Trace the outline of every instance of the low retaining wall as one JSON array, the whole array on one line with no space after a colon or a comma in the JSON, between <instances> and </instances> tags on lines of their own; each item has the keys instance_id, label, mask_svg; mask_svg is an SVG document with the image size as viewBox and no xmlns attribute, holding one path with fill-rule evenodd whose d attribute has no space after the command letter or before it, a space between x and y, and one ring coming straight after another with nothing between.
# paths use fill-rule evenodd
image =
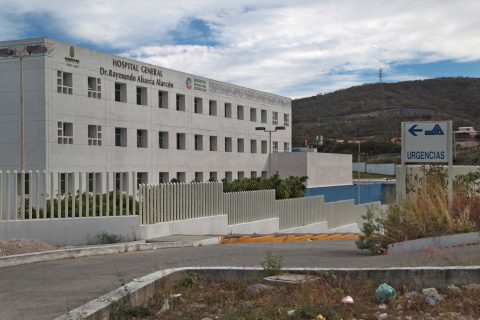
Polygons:
<instances>
[{"instance_id":1,"label":"low retaining wall","mask_svg":"<svg viewBox=\"0 0 480 320\"><path fill-rule=\"evenodd\" d=\"M139 240L136 230L139 223L139 216L116 216L114 217L94 217L74 218L52 219L13 220L0 222L0 240L23 239L37 239L45 241L53 245L63 246L68 245L83 245L94 242L96 235L104 232L122 236L128 241Z\"/></svg>"},{"instance_id":2,"label":"low retaining wall","mask_svg":"<svg viewBox=\"0 0 480 320\"><path fill-rule=\"evenodd\" d=\"M229 280L248 279L260 275L262 268L216 267L187 267L183 268L167 269L144 276L86 304L75 309L54 320L81 319L92 320L109 319L110 313L113 307L120 302L129 302L133 305L142 305L155 295L165 281L178 279L187 272L197 272L203 276L218 280ZM365 268L297 268L283 269L288 272L315 274L334 273L336 277L340 277L348 281L367 280L379 283L386 282L395 287L404 286L410 289L421 289L427 287L445 288L450 284L461 285L480 282L480 267L427 267L405 268L387 268L383 269Z\"/></svg>"},{"instance_id":3,"label":"low retaining wall","mask_svg":"<svg viewBox=\"0 0 480 320\"><path fill-rule=\"evenodd\" d=\"M261 220L257 221L244 223L231 225L227 226L227 230L226 234L253 234L255 233L260 234L264 234L277 233L279 230L279 218L274 218L272 219Z\"/></svg>"},{"instance_id":4,"label":"low retaining wall","mask_svg":"<svg viewBox=\"0 0 480 320\"><path fill-rule=\"evenodd\" d=\"M228 215L217 215L219 216L214 216L166 222L161 223L137 226L136 233L139 239L149 239L176 234L191 235L221 235L226 233L228 222Z\"/></svg>"},{"instance_id":5,"label":"low retaining wall","mask_svg":"<svg viewBox=\"0 0 480 320\"><path fill-rule=\"evenodd\" d=\"M294 233L292 234L301 233L324 233L328 232L328 222L326 221L322 221L324 222L320 222L307 225L298 227L281 230L279 231L282 233Z\"/></svg>"}]
</instances>

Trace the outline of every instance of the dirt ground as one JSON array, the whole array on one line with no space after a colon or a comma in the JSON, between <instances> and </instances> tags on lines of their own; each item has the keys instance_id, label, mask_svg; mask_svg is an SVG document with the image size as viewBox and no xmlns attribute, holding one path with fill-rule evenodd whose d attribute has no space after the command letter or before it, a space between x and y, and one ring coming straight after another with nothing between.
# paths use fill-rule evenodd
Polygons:
<instances>
[{"instance_id":1,"label":"dirt ground","mask_svg":"<svg viewBox=\"0 0 480 320\"><path fill-rule=\"evenodd\" d=\"M17 240L0 241L0 256L4 256L20 254L37 252L53 250L57 248L45 242L40 240L20 239Z\"/></svg>"}]
</instances>

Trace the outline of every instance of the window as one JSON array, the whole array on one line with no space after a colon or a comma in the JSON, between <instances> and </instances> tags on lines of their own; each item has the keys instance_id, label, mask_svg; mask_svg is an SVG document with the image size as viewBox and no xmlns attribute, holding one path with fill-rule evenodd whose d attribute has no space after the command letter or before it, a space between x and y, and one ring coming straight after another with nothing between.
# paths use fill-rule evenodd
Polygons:
<instances>
[{"instance_id":1,"label":"window","mask_svg":"<svg viewBox=\"0 0 480 320\"><path fill-rule=\"evenodd\" d=\"M170 181L169 178L169 173L167 172L159 172L159 183L168 183Z\"/></svg>"},{"instance_id":2,"label":"window","mask_svg":"<svg viewBox=\"0 0 480 320\"><path fill-rule=\"evenodd\" d=\"M241 105L237 105L237 119L242 120L244 119L244 107Z\"/></svg>"},{"instance_id":3,"label":"window","mask_svg":"<svg viewBox=\"0 0 480 320\"><path fill-rule=\"evenodd\" d=\"M195 182L203 182L203 172L195 172Z\"/></svg>"},{"instance_id":4,"label":"window","mask_svg":"<svg viewBox=\"0 0 480 320\"><path fill-rule=\"evenodd\" d=\"M227 171L226 173L225 171L225 179L227 182L231 182L233 180L232 177L232 173L231 171Z\"/></svg>"},{"instance_id":5,"label":"window","mask_svg":"<svg viewBox=\"0 0 480 320\"><path fill-rule=\"evenodd\" d=\"M148 146L148 131L143 129L138 129L137 132L137 147L140 148L147 148Z\"/></svg>"},{"instance_id":6,"label":"window","mask_svg":"<svg viewBox=\"0 0 480 320\"><path fill-rule=\"evenodd\" d=\"M101 193L102 191L102 174L100 173L88 173L88 192L97 193Z\"/></svg>"},{"instance_id":7,"label":"window","mask_svg":"<svg viewBox=\"0 0 480 320\"><path fill-rule=\"evenodd\" d=\"M202 98L194 97L194 113L202 114L203 112L203 100Z\"/></svg>"},{"instance_id":8,"label":"window","mask_svg":"<svg viewBox=\"0 0 480 320\"><path fill-rule=\"evenodd\" d=\"M73 93L73 80L72 73L60 71L57 71L57 92L60 93L72 95Z\"/></svg>"},{"instance_id":9,"label":"window","mask_svg":"<svg viewBox=\"0 0 480 320\"><path fill-rule=\"evenodd\" d=\"M244 176L244 171L238 171L237 175L237 179L244 179L245 175Z\"/></svg>"},{"instance_id":10,"label":"window","mask_svg":"<svg viewBox=\"0 0 480 320\"><path fill-rule=\"evenodd\" d=\"M237 141L237 152L242 153L244 152L244 139L242 138L238 138Z\"/></svg>"},{"instance_id":11,"label":"window","mask_svg":"<svg viewBox=\"0 0 480 320\"><path fill-rule=\"evenodd\" d=\"M199 151L203 150L203 136L201 135L194 135L194 149L198 151Z\"/></svg>"},{"instance_id":12,"label":"window","mask_svg":"<svg viewBox=\"0 0 480 320\"><path fill-rule=\"evenodd\" d=\"M278 141L273 141L273 146L272 144L273 150L272 152L274 153L278 153L279 149L278 151Z\"/></svg>"},{"instance_id":13,"label":"window","mask_svg":"<svg viewBox=\"0 0 480 320\"><path fill-rule=\"evenodd\" d=\"M267 110L262 109L261 112L261 123L267 123Z\"/></svg>"},{"instance_id":14,"label":"window","mask_svg":"<svg viewBox=\"0 0 480 320\"><path fill-rule=\"evenodd\" d=\"M210 136L209 139L209 143L210 141L209 145L210 151L216 151L218 150L217 145L217 136Z\"/></svg>"},{"instance_id":15,"label":"window","mask_svg":"<svg viewBox=\"0 0 480 320\"><path fill-rule=\"evenodd\" d=\"M120 147L126 147L127 145L127 130L126 128L122 128L116 127L115 130L115 146Z\"/></svg>"},{"instance_id":16,"label":"window","mask_svg":"<svg viewBox=\"0 0 480 320\"><path fill-rule=\"evenodd\" d=\"M257 141L252 139L251 141L250 139L250 147L251 153L257 153Z\"/></svg>"},{"instance_id":17,"label":"window","mask_svg":"<svg viewBox=\"0 0 480 320\"><path fill-rule=\"evenodd\" d=\"M101 99L101 79L99 78L92 77L88 77L88 97L93 98Z\"/></svg>"},{"instance_id":18,"label":"window","mask_svg":"<svg viewBox=\"0 0 480 320\"><path fill-rule=\"evenodd\" d=\"M232 152L232 138L228 137L225 137L225 152Z\"/></svg>"},{"instance_id":19,"label":"window","mask_svg":"<svg viewBox=\"0 0 480 320\"><path fill-rule=\"evenodd\" d=\"M289 152L290 150L290 146L289 142L284 142L284 152Z\"/></svg>"},{"instance_id":20,"label":"window","mask_svg":"<svg viewBox=\"0 0 480 320\"><path fill-rule=\"evenodd\" d=\"M148 173L146 172L138 172L137 175L137 186L141 184L147 184L148 182Z\"/></svg>"},{"instance_id":21,"label":"window","mask_svg":"<svg viewBox=\"0 0 480 320\"><path fill-rule=\"evenodd\" d=\"M185 182L186 180L186 173L184 172L177 172L176 174L176 178L181 182Z\"/></svg>"},{"instance_id":22,"label":"window","mask_svg":"<svg viewBox=\"0 0 480 320\"><path fill-rule=\"evenodd\" d=\"M255 171L251 171L250 174L251 178L256 178L257 176L257 172Z\"/></svg>"},{"instance_id":23,"label":"window","mask_svg":"<svg viewBox=\"0 0 480 320\"><path fill-rule=\"evenodd\" d=\"M128 172L116 172L115 175L115 190L126 191L128 191L128 185L129 187L128 180Z\"/></svg>"},{"instance_id":24,"label":"window","mask_svg":"<svg viewBox=\"0 0 480 320\"><path fill-rule=\"evenodd\" d=\"M136 101L137 105L147 105L147 88L145 87L136 86Z\"/></svg>"},{"instance_id":25,"label":"window","mask_svg":"<svg viewBox=\"0 0 480 320\"><path fill-rule=\"evenodd\" d=\"M250 108L250 121L255 122L257 121L257 112L256 108Z\"/></svg>"},{"instance_id":26,"label":"window","mask_svg":"<svg viewBox=\"0 0 480 320\"><path fill-rule=\"evenodd\" d=\"M231 103L225 103L225 118L232 118L232 107Z\"/></svg>"},{"instance_id":27,"label":"window","mask_svg":"<svg viewBox=\"0 0 480 320\"><path fill-rule=\"evenodd\" d=\"M168 108L168 92L166 91L159 90L158 93L158 107L161 108Z\"/></svg>"},{"instance_id":28,"label":"window","mask_svg":"<svg viewBox=\"0 0 480 320\"><path fill-rule=\"evenodd\" d=\"M267 142L266 140L262 140L261 143L261 152L262 154L266 154L268 151L266 150L268 150L267 146Z\"/></svg>"},{"instance_id":29,"label":"window","mask_svg":"<svg viewBox=\"0 0 480 320\"><path fill-rule=\"evenodd\" d=\"M185 95L181 94L176 94L176 110L179 111L185 111Z\"/></svg>"},{"instance_id":30,"label":"window","mask_svg":"<svg viewBox=\"0 0 480 320\"><path fill-rule=\"evenodd\" d=\"M74 192L74 177L73 173L61 173L59 179L60 177L59 185L60 189L60 193L64 194L66 193L70 193Z\"/></svg>"},{"instance_id":31,"label":"window","mask_svg":"<svg viewBox=\"0 0 480 320\"><path fill-rule=\"evenodd\" d=\"M186 147L185 143L186 141L185 137L185 133L177 133L176 138L176 146L178 150L185 150Z\"/></svg>"},{"instance_id":32,"label":"window","mask_svg":"<svg viewBox=\"0 0 480 320\"><path fill-rule=\"evenodd\" d=\"M88 125L88 145L95 146L101 146L102 144L102 128L101 126L93 125Z\"/></svg>"},{"instance_id":33,"label":"window","mask_svg":"<svg viewBox=\"0 0 480 320\"><path fill-rule=\"evenodd\" d=\"M213 100L209 100L209 115L213 116L217 116L217 101Z\"/></svg>"},{"instance_id":34,"label":"window","mask_svg":"<svg viewBox=\"0 0 480 320\"><path fill-rule=\"evenodd\" d=\"M272 115L272 124L274 125L278 125L278 112L273 112Z\"/></svg>"},{"instance_id":35,"label":"window","mask_svg":"<svg viewBox=\"0 0 480 320\"><path fill-rule=\"evenodd\" d=\"M73 125L72 123L62 122L58 122L58 132L57 130L58 138L58 144L73 144Z\"/></svg>"},{"instance_id":36,"label":"window","mask_svg":"<svg viewBox=\"0 0 480 320\"><path fill-rule=\"evenodd\" d=\"M218 177L217 172L210 172L209 175L209 181L218 181Z\"/></svg>"},{"instance_id":37,"label":"window","mask_svg":"<svg viewBox=\"0 0 480 320\"><path fill-rule=\"evenodd\" d=\"M261 174L262 179L263 178L267 178L268 176L267 171L262 171Z\"/></svg>"},{"instance_id":38,"label":"window","mask_svg":"<svg viewBox=\"0 0 480 320\"><path fill-rule=\"evenodd\" d=\"M127 102L127 87L125 83L120 83L116 82L115 85L115 101L120 102Z\"/></svg>"},{"instance_id":39,"label":"window","mask_svg":"<svg viewBox=\"0 0 480 320\"><path fill-rule=\"evenodd\" d=\"M168 149L168 132L159 131L159 148L162 149Z\"/></svg>"},{"instance_id":40,"label":"window","mask_svg":"<svg viewBox=\"0 0 480 320\"><path fill-rule=\"evenodd\" d=\"M284 114L284 125L285 127L289 127L290 122L290 118L289 116L291 115L287 114Z\"/></svg>"}]
</instances>

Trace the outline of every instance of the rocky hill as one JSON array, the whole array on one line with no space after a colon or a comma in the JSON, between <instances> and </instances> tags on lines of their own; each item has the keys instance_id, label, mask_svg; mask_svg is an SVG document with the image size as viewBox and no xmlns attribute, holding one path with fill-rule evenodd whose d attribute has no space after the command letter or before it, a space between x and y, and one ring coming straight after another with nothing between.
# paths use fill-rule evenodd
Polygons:
<instances>
[{"instance_id":1,"label":"rocky hill","mask_svg":"<svg viewBox=\"0 0 480 320\"><path fill-rule=\"evenodd\" d=\"M439 78L426 80L409 81L394 83L380 83L357 86L327 94L293 100L292 104L293 114L293 146L302 145L305 139L311 141L322 134L325 139L354 139L358 137L367 137L371 140L378 141L390 140L400 134L400 122L414 120L454 120L454 127L463 126L471 126L478 127L480 123L480 78Z\"/></svg>"}]
</instances>

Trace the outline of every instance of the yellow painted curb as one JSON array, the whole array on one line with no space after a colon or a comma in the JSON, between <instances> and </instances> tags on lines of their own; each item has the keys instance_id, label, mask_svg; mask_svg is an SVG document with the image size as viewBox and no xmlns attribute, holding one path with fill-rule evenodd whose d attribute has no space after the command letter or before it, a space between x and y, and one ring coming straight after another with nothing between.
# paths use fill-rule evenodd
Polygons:
<instances>
[{"instance_id":1,"label":"yellow painted curb","mask_svg":"<svg viewBox=\"0 0 480 320\"><path fill-rule=\"evenodd\" d=\"M293 242L316 241L343 240L354 240L358 239L359 235L357 234L328 234L310 235L312 234L300 235L289 234L287 235L272 235L250 236L240 236L226 237L222 236L220 242L222 244L238 244L261 243L272 243Z\"/></svg>"}]
</instances>

